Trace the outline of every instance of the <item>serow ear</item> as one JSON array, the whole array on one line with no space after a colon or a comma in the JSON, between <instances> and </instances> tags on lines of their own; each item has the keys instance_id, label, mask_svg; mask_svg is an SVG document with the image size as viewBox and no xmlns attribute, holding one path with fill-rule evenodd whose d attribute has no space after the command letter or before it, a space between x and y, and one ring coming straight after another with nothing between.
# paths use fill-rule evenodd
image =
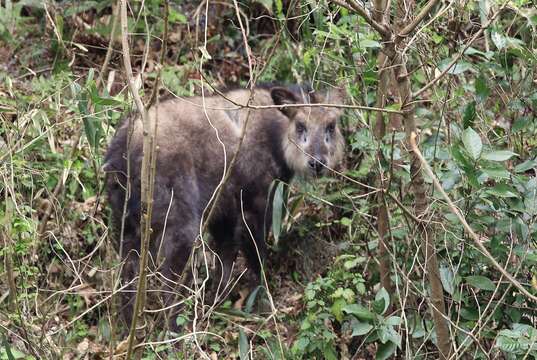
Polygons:
<instances>
[{"instance_id":1,"label":"serow ear","mask_svg":"<svg viewBox=\"0 0 537 360\"><path fill-rule=\"evenodd\" d=\"M297 104L298 100L294 93L287 89L283 87L273 87L270 93L275 105ZM291 119L296 115L297 111L297 107L283 107L279 110Z\"/></svg>"}]
</instances>

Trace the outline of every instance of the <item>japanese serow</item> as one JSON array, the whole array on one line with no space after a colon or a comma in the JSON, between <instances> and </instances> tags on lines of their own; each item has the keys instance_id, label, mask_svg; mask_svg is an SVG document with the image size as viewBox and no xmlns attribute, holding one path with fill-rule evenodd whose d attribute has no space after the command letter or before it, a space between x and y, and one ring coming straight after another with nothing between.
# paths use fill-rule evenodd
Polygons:
<instances>
[{"instance_id":1,"label":"japanese serow","mask_svg":"<svg viewBox=\"0 0 537 360\"><path fill-rule=\"evenodd\" d=\"M219 96L164 99L147 111L151 123L157 120L156 149L156 169L154 181L154 199L151 223L152 230L149 262L166 281L176 282L188 259L194 242L200 231L200 222L211 199L239 145L244 122L248 120L246 132L235 162L208 223L208 229L213 239L213 249L217 255L218 281L223 287L228 281L233 264L239 250L243 252L250 270L258 276L266 252L265 235L271 222L271 184L275 179L288 183L295 175L309 178L321 176L331 168L337 168L343 156L344 140L338 126L341 109L334 107L293 107L292 104L311 103L341 103L339 92L331 91L324 93L306 92L301 86L277 87L268 85L251 90L234 90ZM125 260L122 276L124 281L132 280L136 276L140 246L140 187L143 131L140 118L131 118L132 128L129 136L129 121L125 119L110 144L105 160L106 184L116 230L123 228L123 233L120 256ZM130 162L130 193L124 212L127 183L127 157ZM246 104L251 97L250 104L261 108L239 107L233 104ZM129 151L127 156L128 137Z\"/></svg>"}]
</instances>

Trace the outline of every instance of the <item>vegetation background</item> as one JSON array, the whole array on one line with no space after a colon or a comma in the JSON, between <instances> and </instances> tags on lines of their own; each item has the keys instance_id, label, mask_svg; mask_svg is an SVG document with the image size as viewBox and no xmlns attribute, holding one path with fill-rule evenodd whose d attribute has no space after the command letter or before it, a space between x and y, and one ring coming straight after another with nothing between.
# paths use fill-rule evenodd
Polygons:
<instances>
[{"instance_id":1,"label":"vegetation background","mask_svg":"<svg viewBox=\"0 0 537 360\"><path fill-rule=\"evenodd\" d=\"M185 295L180 334L161 330L150 322L133 355L145 359L388 359L537 359L536 297L537 293L537 124L537 5L534 0L413 0L361 2L357 0L163 1L66 1L4 0L0 7L0 257L0 359L109 359L126 357L128 330L118 325L117 303L119 259L111 244L101 165L106 145L123 114L136 110L128 88L121 41L128 40L133 73L132 87L147 106L157 94L192 95L215 88L248 87L257 82L311 83L315 88L344 87L349 95L342 126L348 143L344 171L314 183L277 184L267 275L269 287L246 296L239 282L236 293L218 307L207 309L196 300L202 295L193 290ZM269 313L257 310L255 302L270 299ZM122 4L128 17L123 30L118 15Z\"/></svg>"}]
</instances>

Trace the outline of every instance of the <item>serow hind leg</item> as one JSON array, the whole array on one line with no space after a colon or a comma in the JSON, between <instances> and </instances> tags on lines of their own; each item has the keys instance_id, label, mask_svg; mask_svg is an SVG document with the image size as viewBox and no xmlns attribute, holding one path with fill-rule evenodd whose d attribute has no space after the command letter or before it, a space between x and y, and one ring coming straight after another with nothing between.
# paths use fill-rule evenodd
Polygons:
<instances>
[{"instance_id":1,"label":"serow hind leg","mask_svg":"<svg viewBox=\"0 0 537 360\"><path fill-rule=\"evenodd\" d=\"M158 253L157 260L157 275L162 284L160 291L162 295L160 299L161 306L166 309L165 313L168 318L168 323L173 331L177 328L176 323L176 319L181 307L177 305L180 301L182 297L180 293L181 289L178 285L184 281L180 276L189 271L183 271L190 255L192 247L197 235L198 224L193 221L186 224L180 224L168 226L162 239L162 244Z\"/></svg>"},{"instance_id":2,"label":"serow hind leg","mask_svg":"<svg viewBox=\"0 0 537 360\"><path fill-rule=\"evenodd\" d=\"M216 256L215 261L215 265L216 271L212 274L213 278L211 282L210 290L206 299L206 303L214 303L225 297L231 289L231 285L230 281L232 273L233 265L237 256L239 248L237 240L237 230L235 225L235 221L227 220L212 224L210 227L210 232L214 240L214 248Z\"/></svg>"},{"instance_id":3,"label":"serow hind leg","mask_svg":"<svg viewBox=\"0 0 537 360\"><path fill-rule=\"evenodd\" d=\"M251 212L245 212L242 227L243 228L241 240L242 249L247 261L251 279L250 286L252 288L260 285L262 278L261 273L266 255L267 249L264 237L265 233L263 223L263 217Z\"/></svg>"},{"instance_id":4,"label":"serow hind leg","mask_svg":"<svg viewBox=\"0 0 537 360\"><path fill-rule=\"evenodd\" d=\"M131 234L125 233L124 237L121 257L123 261L121 269L120 296L120 307L118 311L126 329L130 327L132 320L134 309L133 309L135 300L139 265L139 243L137 234Z\"/></svg>"}]
</instances>

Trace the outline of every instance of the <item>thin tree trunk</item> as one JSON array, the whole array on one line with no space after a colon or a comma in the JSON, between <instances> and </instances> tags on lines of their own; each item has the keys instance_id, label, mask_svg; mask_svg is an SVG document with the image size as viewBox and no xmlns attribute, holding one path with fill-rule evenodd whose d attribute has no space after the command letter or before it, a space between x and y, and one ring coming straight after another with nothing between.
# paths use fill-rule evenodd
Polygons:
<instances>
[{"instance_id":1,"label":"thin tree trunk","mask_svg":"<svg viewBox=\"0 0 537 360\"><path fill-rule=\"evenodd\" d=\"M403 122L408 141L410 145L411 135L417 131L414 115L415 111L412 105L412 91L405 60L398 51L398 47L403 44L408 34L414 31L436 6L440 0L430 0L419 12L414 19L407 21L409 14L414 12L414 2L394 2L396 13L394 20L395 24L390 24L389 14L390 8L385 12L381 12L382 6L389 7L383 0L375 0L372 15L358 2L353 0L332 0L332 2L358 14L374 29L381 35L383 42L382 52L388 60L387 64L392 68L403 111ZM422 175L420 171L420 161L418 156L411 150L411 178L415 201L415 209L417 216L421 221L418 230L423 242L423 249L427 274L431 288L430 300L437 337L437 344L440 359L448 359L452 351L450 336L443 295L443 288L440 280L438 262L436 255L434 239L425 221L429 205ZM378 123L379 128L376 132L377 137L385 131L385 124ZM386 247L379 246L379 256L385 255ZM379 232L386 231L383 227L386 223L382 223ZM384 242L385 237L381 235L381 242ZM382 222L384 215L380 213ZM378 208L382 208L381 203Z\"/></svg>"},{"instance_id":2,"label":"thin tree trunk","mask_svg":"<svg viewBox=\"0 0 537 360\"><path fill-rule=\"evenodd\" d=\"M390 276L391 263L386 243L389 233L389 223L388 214L384 197L386 184L380 167L380 163L383 158L382 152L379 148L378 155L379 169L377 179L377 187L381 188L383 191L378 192L377 199L377 229L379 240L377 255L379 263L380 284L390 293L392 293L392 284ZM389 70L386 69L385 64L386 59L383 53L379 53L378 59L379 69L379 85L377 91L377 99L376 106L382 108L386 105L387 89L389 82ZM377 142L382 143L386 133L386 126L383 113L377 111L374 131Z\"/></svg>"},{"instance_id":3,"label":"thin tree trunk","mask_svg":"<svg viewBox=\"0 0 537 360\"><path fill-rule=\"evenodd\" d=\"M134 351L135 358L140 359L143 354L143 346L134 347L135 343L140 344L144 342L147 334L147 325L144 310L146 298L148 253L151 233L151 220L153 201L153 191L155 156L154 138L156 131L157 118L154 119L154 124L151 124L149 117L136 88L130 60L130 54L128 40L127 7L126 0L120 0L120 13L123 55L124 65L130 91L141 117L143 126L143 154L141 168L141 207L140 211L141 215L140 223L141 227L141 243L138 279L132 322L130 326L127 348L126 358L130 359Z\"/></svg>"},{"instance_id":4,"label":"thin tree trunk","mask_svg":"<svg viewBox=\"0 0 537 360\"><path fill-rule=\"evenodd\" d=\"M446 311L443 294L443 288L441 283L433 233L429 229L426 219L428 207L427 191L421 171L420 160L414 152L410 150L411 160L411 167L410 171L412 187L414 194L416 215L422 221L418 227L418 230L423 242L422 250L424 254L425 265L431 290L430 300L437 338L437 344L440 354L439 359L447 359L451 356L452 349L448 324L446 318ZM388 56L394 66L394 73L399 93L404 111L403 120L407 140L410 145L411 133L417 133L417 129L415 121L415 112L414 107L408 105L412 100L411 85L407 70L406 65L400 55L396 52L394 43L387 47Z\"/></svg>"}]
</instances>

